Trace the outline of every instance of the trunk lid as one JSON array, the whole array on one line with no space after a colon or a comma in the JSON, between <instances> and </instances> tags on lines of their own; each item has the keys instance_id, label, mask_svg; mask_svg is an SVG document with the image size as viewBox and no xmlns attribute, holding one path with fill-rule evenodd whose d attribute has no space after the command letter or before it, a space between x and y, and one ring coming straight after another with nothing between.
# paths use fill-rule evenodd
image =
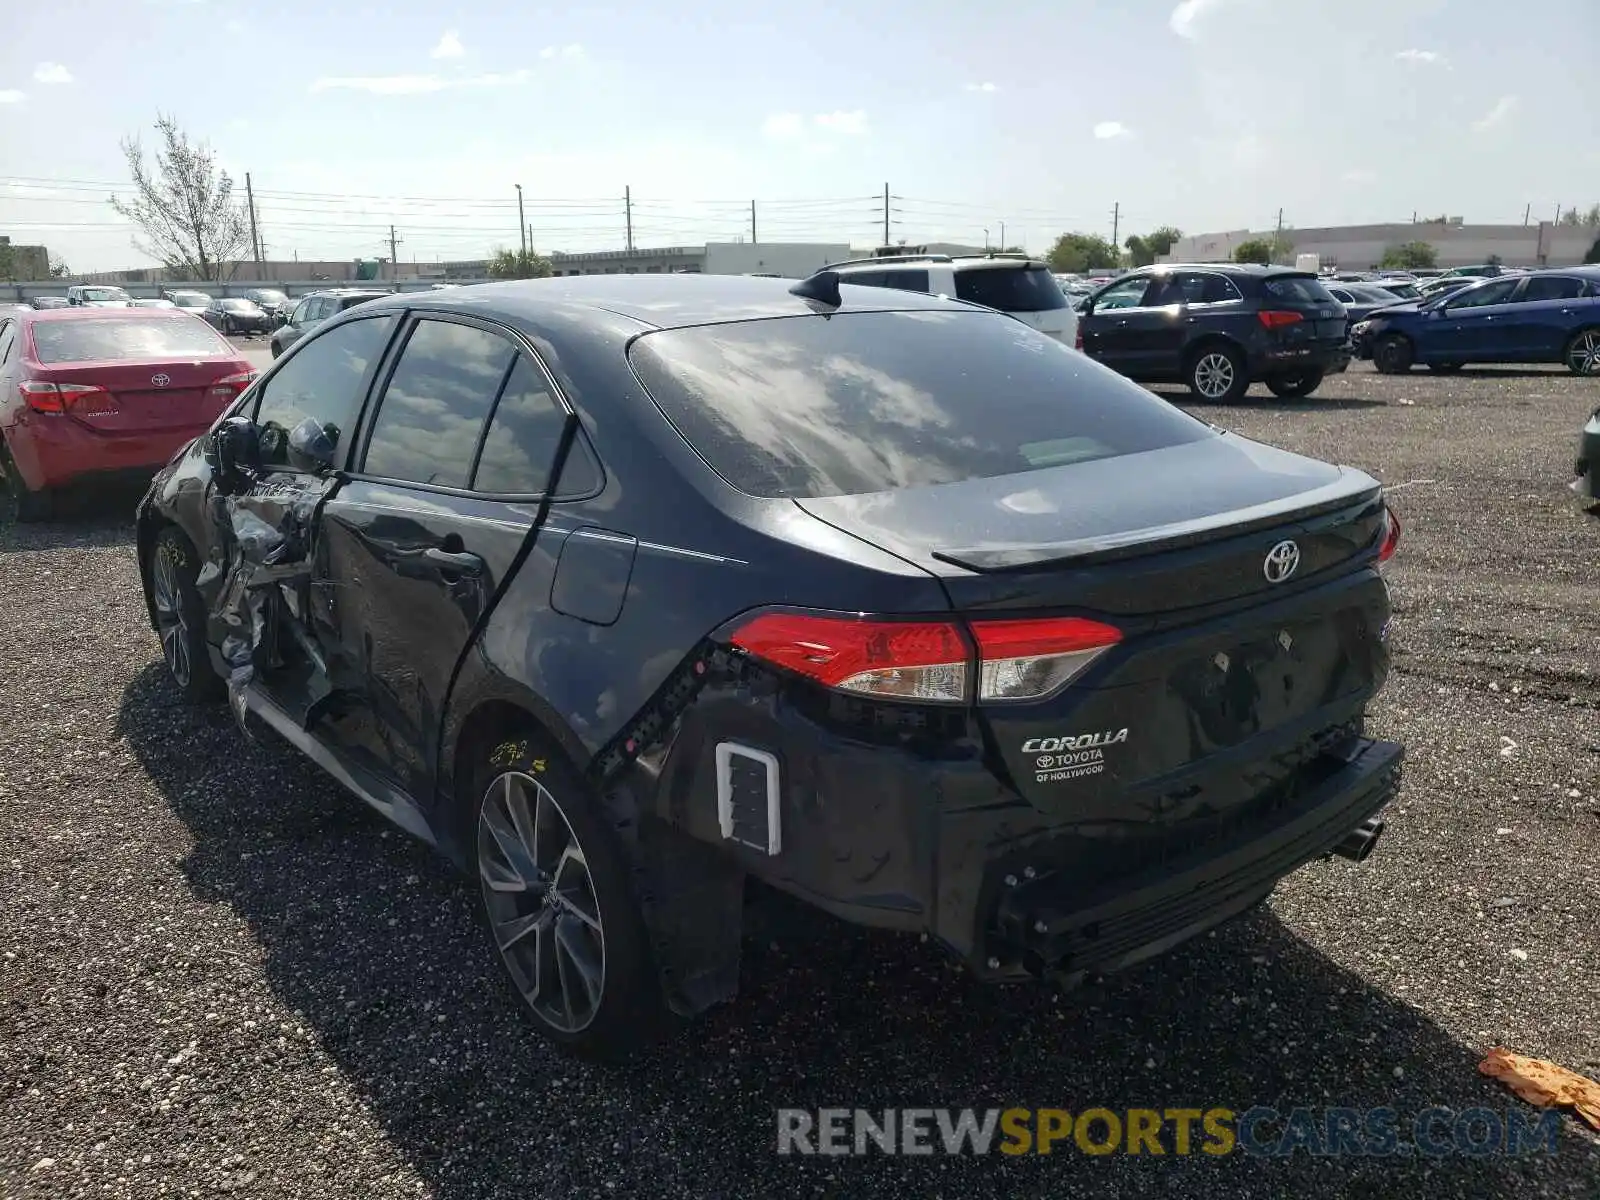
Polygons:
<instances>
[{"instance_id":1,"label":"trunk lid","mask_svg":"<svg viewBox=\"0 0 1600 1200\"><path fill-rule=\"evenodd\" d=\"M814 515L938 574L955 609L968 619L1083 616L1115 625L1123 635L1061 691L1038 701L982 702L978 710L995 756L1020 793L1041 810L1062 820L1163 830L1216 818L1280 785L1329 738L1348 728L1386 675L1387 590L1372 565L1385 528L1381 489L1371 477L1228 436L1154 451L1013 476L868 496L795 501ZM1268 568L1269 555L1286 541L1295 544L1295 567L1276 580Z\"/></svg>"},{"instance_id":2,"label":"trunk lid","mask_svg":"<svg viewBox=\"0 0 1600 1200\"><path fill-rule=\"evenodd\" d=\"M187 360L167 362L155 361L75 364L71 366L42 367L31 372L36 380L64 385L81 385L105 389L105 396L90 394L80 402L67 406L67 415L82 425L103 433L148 433L201 429L209 426L242 388L242 384L221 386L218 381L252 370L245 360Z\"/></svg>"}]
</instances>

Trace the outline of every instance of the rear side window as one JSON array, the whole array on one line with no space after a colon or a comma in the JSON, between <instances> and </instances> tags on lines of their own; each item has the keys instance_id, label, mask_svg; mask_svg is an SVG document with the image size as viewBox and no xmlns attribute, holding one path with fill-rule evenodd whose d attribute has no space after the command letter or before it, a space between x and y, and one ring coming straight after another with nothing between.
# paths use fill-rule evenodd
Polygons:
<instances>
[{"instance_id":1,"label":"rear side window","mask_svg":"<svg viewBox=\"0 0 1600 1200\"><path fill-rule=\"evenodd\" d=\"M550 471L565 422L565 414L556 401L545 373L525 355L519 355L496 405L484 442L472 486L475 491L493 494L540 495L548 489ZM589 491L598 480L592 464L576 443L564 468L560 488L566 495Z\"/></svg>"},{"instance_id":2,"label":"rear side window","mask_svg":"<svg viewBox=\"0 0 1600 1200\"><path fill-rule=\"evenodd\" d=\"M1263 289L1269 299L1293 304L1312 305L1328 305L1336 302L1332 296L1319 280L1312 276L1289 275L1270 278L1265 281Z\"/></svg>"},{"instance_id":3,"label":"rear side window","mask_svg":"<svg viewBox=\"0 0 1600 1200\"><path fill-rule=\"evenodd\" d=\"M10 359L15 340L17 329L16 322L0 322L0 365L4 365Z\"/></svg>"},{"instance_id":4,"label":"rear side window","mask_svg":"<svg viewBox=\"0 0 1600 1200\"><path fill-rule=\"evenodd\" d=\"M929 278L927 270L897 270L884 272L885 287L895 289L925 292L929 291Z\"/></svg>"},{"instance_id":5,"label":"rear side window","mask_svg":"<svg viewBox=\"0 0 1600 1200\"><path fill-rule=\"evenodd\" d=\"M235 353L231 346L206 325L190 317L175 316L165 317L36 321L32 329L35 357L42 364L231 356Z\"/></svg>"},{"instance_id":6,"label":"rear side window","mask_svg":"<svg viewBox=\"0 0 1600 1200\"><path fill-rule=\"evenodd\" d=\"M364 473L391 479L463 489L467 487L484 425L513 364L516 349L504 337L476 327L435 320L419 321L407 341L379 405L364 458Z\"/></svg>"},{"instance_id":7,"label":"rear side window","mask_svg":"<svg viewBox=\"0 0 1600 1200\"><path fill-rule=\"evenodd\" d=\"M336 306L335 311L344 311L356 305L357 305L379 297L374 296L356 296L340 298L335 302Z\"/></svg>"},{"instance_id":8,"label":"rear side window","mask_svg":"<svg viewBox=\"0 0 1600 1200\"><path fill-rule=\"evenodd\" d=\"M1573 277L1547 276L1534 276L1527 279L1520 301L1528 302L1562 300L1579 298L1585 294L1584 280Z\"/></svg>"},{"instance_id":9,"label":"rear side window","mask_svg":"<svg viewBox=\"0 0 1600 1200\"><path fill-rule=\"evenodd\" d=\"M999 476L1156 449L1215 436L1208 427L1120 376L1054 340L999 315L966 311L881 313L844 311L827 320L799 317L651 332L635 340L629 356L636 373L677 430L731 485L752 496L798 498L867 493Z\"/></svg>"},{"instance_id":10,"label":"rear side window","mask_svg":"<svg viewBox=\"0 0 1600 1200\"><path fill-rule=\"evenodd\" d=\"M955 276L956 295L958 299L1009 312L1030 312L1054 310L1067 307L1067 300L1050 271L1042 266L1032 267L985 267L956 271Z\"/></svg>"}]
</instances>

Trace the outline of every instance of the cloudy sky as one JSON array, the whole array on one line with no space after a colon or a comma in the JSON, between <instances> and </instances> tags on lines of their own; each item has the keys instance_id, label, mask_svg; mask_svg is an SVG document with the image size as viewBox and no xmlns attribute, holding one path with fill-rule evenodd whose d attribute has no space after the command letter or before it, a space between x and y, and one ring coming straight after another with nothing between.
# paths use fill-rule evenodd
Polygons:
<instances>
[{"instance_id":1,"label":"cloudy sky","mask_svg":"<svg viewBox=\"0 0 1600 1200\"><path fill-rule=\"evenodd\" d=\"M19 242L44 242L79 271L141 263L104 197L128 181L118 144L166 112L211 146L240 182L251 172L269 257L315 259L377 256L393 222L403 258L474 257L517 240L516 184L522 184L535 244L544 250L616 247L624 238L623 188L632 187L636 244L678 244L746 236L754 198L759 240L873 240L882 233L882 186L889 182L892 236L981 241L985 229L1042 250L1063 229L1111 234L1113 205L1121 204L1120 236L1169 222L1192 232L1272 225L1281 207L1290 226L1389 220L1446 212L1489 224L1600 202L1600 2L1545 0L1527 21L1491 0L1042 0L865 0L852 4L703 0L689 8L622 0L607 6L284 0L249 5L212 0L52 0L13 8L0 49L0 230Z\"/></svg>"}]
</instances>

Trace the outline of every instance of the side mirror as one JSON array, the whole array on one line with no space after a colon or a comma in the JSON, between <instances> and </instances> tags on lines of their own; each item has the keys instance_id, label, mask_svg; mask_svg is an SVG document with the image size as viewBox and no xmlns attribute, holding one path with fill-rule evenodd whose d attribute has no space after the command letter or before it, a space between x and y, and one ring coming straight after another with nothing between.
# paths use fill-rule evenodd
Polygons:
<instances>
[{"instance_id":1,"label":"side mirror","mask_svg":"<svg viewBox=\"0 0 1600 1200\"><path fill-rule=\"evenodd\" d=\"M309 417L293 427L288 436L289 461L292 466L318 474L324 474L334 469L337 433L330 434L330 429Z\"/></svg>"},{"instance_id":2,"label":"side mirror","mask_svg":"<svg viewBox=\"0 0 1600 1200\"><path fill-rule=\"evenodd\" d=\"M249 417L233 416L224 421L212 435L205 456L219 491L226 495L240 495L247 491L261 471L260 428Z\"/></svg>"}]
</instances>

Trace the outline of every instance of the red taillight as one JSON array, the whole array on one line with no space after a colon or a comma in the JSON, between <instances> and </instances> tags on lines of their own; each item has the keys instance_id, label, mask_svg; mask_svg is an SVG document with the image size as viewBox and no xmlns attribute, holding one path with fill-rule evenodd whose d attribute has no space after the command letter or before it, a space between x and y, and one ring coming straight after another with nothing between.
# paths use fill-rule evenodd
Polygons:
<instances>
[{"instance_id":1,"label":"red taillight","mask_svg":"<svg viewBox=\"0 0 1600 1200\"><path fill-rule=\"evenodd\" d=\"M105 388L93 385L65 384L35 380L21 380L18 385L21 397L30 409L43 414L59 415L71 411L84 414L115 411L110 393Z\"/></svg>"},{"instance_id":2,"label":"red taillight","mask_svg":"<svg viewBox=\"0 0 1600 1200\"><path fill-rule=\"evenodd\" d=\"M1074 349L1082 351L1084 347L1084 335L1081 320L1077 324L1075 332Z\"/></svg>"},{"instance_id":3,"label":"red taillight","mask_svg":"<svg viewBox=\"0 0 1600 1200\"><path fill-rule=\"evenodd\" d=\"M882 698L948 703L966 700L973 657L961 629L953 622L901 622L814 615L769 613L758 616L734 632L732 644L774 665L793 670L833 689ZM978 651L978 699L987 701L1034 700L1053 694L1084 670L1100 654L1119 642L1122 634L1111 626L1079 618L1047 618L1024 620L973 621L970 626Z\"/></svg>"},{"instance_id":4,"label":"red taillight","mask_svg":"<svg viewBox=\"0 0 1600 1200\"><path fill-rule=\"evenodd\" d=\"M209 394L224 399L232 399L244 391L257 376L257 372L249 370L224 377L214 382L209 389Z\"/></svg>"},{"instance_id":5,"label":"red taillight","mask_svg":"<svg viewBox=\"0 0 1600 1200\"><path fill-rule=\"evenodd\" d=\"M1378 555L1378 563L1386 562L1393 557L1397 550L1402 531L1401 525L1397 517L1392 510L1386 508L1384 532Z\"/></svg>"},{"instance_id":6,"label":"red taillight","mask_svg":"<svg viewBox=\"0 0 1600 1200\"><path fill-rule=\"evenodd\" d=\"M1303 314L1299 312L1286 310L1262 310L1257 313L1259 322L1269 329L1275 329L1302 322L1305 318Z\"/></svg>"}]
</instances>

